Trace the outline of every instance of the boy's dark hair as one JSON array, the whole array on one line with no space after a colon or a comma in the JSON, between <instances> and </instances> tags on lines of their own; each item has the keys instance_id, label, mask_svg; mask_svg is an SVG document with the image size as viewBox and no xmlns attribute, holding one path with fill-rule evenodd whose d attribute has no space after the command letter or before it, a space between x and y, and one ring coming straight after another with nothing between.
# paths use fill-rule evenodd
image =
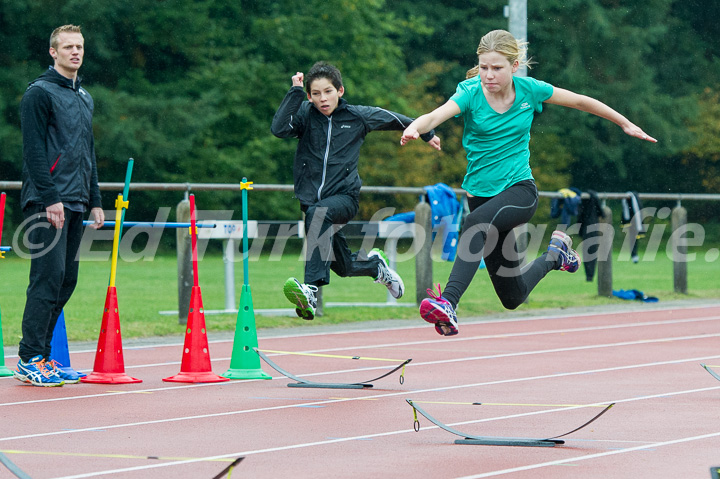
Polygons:
<instances>
[{"instance_id":1,"label":"boy's dark hair","mask_svg":"<svg viewBox=\"0 0 720 479\"><path fill-rule=\"evenodd\" d=\"M329 80L338 91L343 86L341 74L338 68L333 65L323 61L319 61L312 66L306 77L306 90L309 95L311 93L310 88L313 81L319 78L325 78Z\"/></svg>"}]
</instances>

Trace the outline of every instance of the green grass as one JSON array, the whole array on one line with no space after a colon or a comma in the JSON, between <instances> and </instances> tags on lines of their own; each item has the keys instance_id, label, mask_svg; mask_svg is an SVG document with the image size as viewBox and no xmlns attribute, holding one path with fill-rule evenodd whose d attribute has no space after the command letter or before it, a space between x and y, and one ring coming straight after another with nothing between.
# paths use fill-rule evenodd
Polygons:
<instances>
[{"instance_id":1,"label":"green grass","mask_svg":"<svg viewBox=\"0 0 720 479\"><path fill-rule=\"evenodd\" d=\"M152 261L119 262L116 285L123 338L179 334L183 332L176 316L159 315L159 311L177 310L177 263L174 255L158 256ZM719 260L705 261L705 252L698 252L698 260L688 264L689 296L673 293L673 264L663 253L654 260L633 264L625 257L615 257L613 265L613 289L638 289L663 301L683 299L720 298L720 277L717 273ZM97 340L108 283L110 267L106 261L81 261L79 284L65 311L69 341L92 341ZM540 283L520 310L591 306L622 303L619 299L597 297L597 282L586 282L583 269L575 274L552 272ZM283 282L290 276L302 278L303 266L298 254L287 254L278 261L271 261L267 255L249 263L253 307L257 309L290 307L281 291ZM0 269L3 287L0 291L1 317L5 346L16 345L21 336L20 328L30 261L18 258L9 252L0 262ZM339 278L333 275L330 285L322 290L325 302L385 302L387 290L368 278ZM323 315L310 324L325 324L383 319L417 318L417 308L411 307L371 308L343 307L325 308ZM485 270L480 270L463 298L458 311L460 317L478 316L505 311L495 294ZM207 254L199 264L199 278L205 310L224 308L224 268L220 254ZM415 281L414 260L399 263L398 270L405 280L406 294L399 302L412 305L415 299ZM295 317L268 317L256 315L257 328L301 326L311 323ZM205 315L207 328L211 331L231 331L236 327L236 314ZM433 267L434 282L444 284L453 264L435 260ZM236 302L240 299L243 270L242 261L235 264Z\"/></svg>"}]
</instances>

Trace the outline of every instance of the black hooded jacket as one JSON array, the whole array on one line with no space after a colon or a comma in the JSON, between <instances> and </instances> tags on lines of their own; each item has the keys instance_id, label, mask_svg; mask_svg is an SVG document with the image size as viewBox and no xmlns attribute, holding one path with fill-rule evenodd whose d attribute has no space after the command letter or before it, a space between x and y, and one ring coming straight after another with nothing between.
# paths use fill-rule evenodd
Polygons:
<instances>
[{"instance_id":1,"label":"black hooded jacket","mask_svg":"<svg viewBox=\"0 0 720 479\"><path fill-rule=\"evenodd\" d=\"M299 141L295 156L293 170L295 195L302 205L309 206L324 198L339 194L343 194L358 198L361 185L361 180L358 172L359 152L366 135L373 130L404 130L413 120L406 116L377 107L351 105L341 98L336 109L329 117L317 110L311 102L305 101L307 97L302 87L294 86L288 91L273 119L270 131L279 138L297 137ZM428 141L434 137L434 131L421 135L423 140Z\"/></svg>"},{"instance_id":2,"label":"black hooded jacket","mask_svg":"<svg viewBox=\"0 0 720 479\"><path fill-rule=\"evenodd\" d=\"M90 208L101 207L92 125L93 101L89 93L81 87L79 77L75 82L61 75L52 67L30 84L22 99L20 109L23 140L23 159L21 201L23 208L32 203L48 206L58 203L80 203Z\"/></svg>"}]
</instances>

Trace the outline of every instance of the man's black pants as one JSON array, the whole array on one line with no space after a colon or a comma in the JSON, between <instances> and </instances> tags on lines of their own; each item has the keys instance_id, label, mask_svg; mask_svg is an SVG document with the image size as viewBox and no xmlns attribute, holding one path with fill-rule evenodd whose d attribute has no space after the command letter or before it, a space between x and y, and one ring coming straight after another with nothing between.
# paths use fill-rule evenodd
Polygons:
<instances>
[{"instance_id":1,"label":"man's black pants","mask_svg":"<svg viewBox=\"0 0 720 479\"><path fill-rule=\"evenodd\" d=\"M62 230L57 230L48 222L43 205L30 204L23 212L26 219L31 219L26 224L27 247L31 254L31 263L26 303L22 321L22 337L19 347L19 356L25 362L37 355L50 358L52 335L59 316L72 294L77 283L79 263L76 257L82 237L83 229L83 214L64 208L65 221Z\"/></svg>"}]
</instances>

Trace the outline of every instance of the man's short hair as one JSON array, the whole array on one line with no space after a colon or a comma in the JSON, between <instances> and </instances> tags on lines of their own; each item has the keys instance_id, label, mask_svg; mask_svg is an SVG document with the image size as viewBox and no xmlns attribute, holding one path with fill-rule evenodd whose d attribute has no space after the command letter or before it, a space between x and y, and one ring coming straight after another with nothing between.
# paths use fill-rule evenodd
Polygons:
<instances>
[{"instance_id":1,"label":"man's short hair","mask_svg":"<svg viewBox=\"0 0 720 479\"><path fill-rule=\"evenodd\" d=\"M56 49L58 45L58 36L62 33L68 32L73 33L81 33L81 26L71 25L64 25L57 28L51 33L50 40L50 47Z\"/></svg>"},{"instance_id":2,"label":"man's short hair","mask_svg":"<svg viewBox=\"0 0 720 479\"><path fill-rule=\"evenodd\" d=\"M319 61L312 66L306 77L306 90L309 95L311 93L310 88L313 81L319 78L325 78L329 80L338 91L343 86L341 73L338 68L331 64L323 61Z\"/></svg>"}]
</instances>

